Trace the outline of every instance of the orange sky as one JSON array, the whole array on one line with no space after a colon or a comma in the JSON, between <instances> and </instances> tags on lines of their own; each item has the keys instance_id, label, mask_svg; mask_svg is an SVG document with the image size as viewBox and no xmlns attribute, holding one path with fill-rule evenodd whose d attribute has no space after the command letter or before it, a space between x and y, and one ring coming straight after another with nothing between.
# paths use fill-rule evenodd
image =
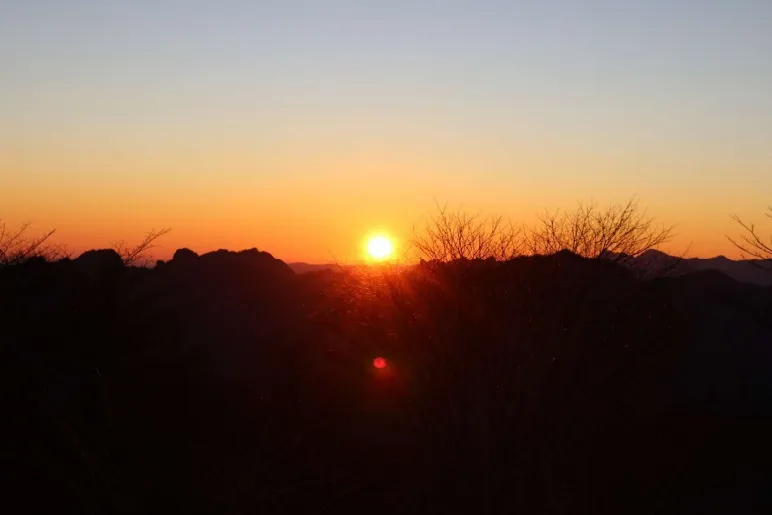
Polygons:
<instances>
[{"instance_id":1,"label":"orange sky","mask_svg":"<svg viewBox=\"0 0 772 515\"><path fill-rule=\"evenodd\" d=\"M36 148L38 153L1 152L0 167L8 172L0 197L5 220L12 224L30 220L36 229L57 228L57 237L77 252L87 248L104 247L119 239L138 240L147 229L168 227L172 229L154 255L166 259L176 248L186 246L200 252L221 248L238 249L255 246L288 261L330 262L359 260L362 237L375 230L389 232L403 249L413 227L434 209L434 199L485 213L499 213L529 224L542 209L572 208L578 200L595 199L601 206L637 194L652 216L676 227L676 236L665 250L697 256L738 255L723 235L738 233L728 214L735 212L750 219L763 220L764 198L761 192L748 196L745 183L723 187L702 180L704 191L696 191L696 185L667 181L665 172L655 184L647 186L645 177L614 172L647 168L639 159L621 160L568 149L561 155L485 151L477 154L449 144L444 152L420 153L406 145L386 147L363 143L355 153L341 144L318 152L295 153L289 149L272 155L209 148L204 144L179 149L160 141L155 149L127 148ZM475 169L501 170L500 174L477 174ZM566 166L578 170L572 176L560 173ZM676 167L679 163L658 165Z\"/></svg>"},{"instance_id":2,"label":"orange sky","mask_svg":"<svg viewBox=\"0 0 772 515\"><path fill-rule=\"evenodd\" d=\"M155 255L165 259L179 246L201 251L256 247L289 261L357 261L364 236L374 230L388 231L403 248L413 226L432 210L436 200L529 223L542 209L572 208L578 201L621 202L636 194L652 216L676 227L676 237L664 250L696 256L739 255L724 236L738 231L729 214L761 222L767 205L772 202L772 59L772 10L762 2L740 6L730 2L685 10L662 0L621 7L609 2L590 10L567 0L527 4L490 0L432 8L428 2L229 2L108 2L81 0L77 9L64 2L13 2L0 13L0 218L13 225L29 220L40 231L50 228L76 252L120 240L137 241L149 228L172 228Z\"/></svg>"}]
</instances>

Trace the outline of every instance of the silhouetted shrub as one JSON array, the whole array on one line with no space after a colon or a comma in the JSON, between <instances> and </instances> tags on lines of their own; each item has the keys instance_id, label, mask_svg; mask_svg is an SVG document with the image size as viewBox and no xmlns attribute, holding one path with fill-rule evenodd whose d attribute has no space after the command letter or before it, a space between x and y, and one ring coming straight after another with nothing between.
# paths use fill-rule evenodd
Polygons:
<instances>
[{"instance_id":1,"label":"silhouetted shrub","mask_svg":"<svg viewBox=\"0 0 772 515\"><path fill-rule=\"evenodd\" d=\"M624 204L613 204L604 210L599 209L595 203L580 203L575 210L544 214L536 227L528 232L526 245L532 254L552 254L561 250L567 250L587 258L600 258L621 262L629 260L668 241L671 236L672 228L656 224L655 220L639 208L637 199L633 198Z\"/></svg>"},{"instance_id":2,"label":"silhouetted shrub","mask_svg":"<svg viewBox=\"0 0 772 515\"><path fill-rule=\"evenodd\" d=\"M484 216L477 214L471 214L460 209L453 211L446 206L437 205L437 213L431 216L422 228L415 229L411 243L420 259L445 261L469 259L488 259L507 260L522 254L522 232L500 216Z\"/></svg>"},{"instance_id":3,"label":"silhouetted shrub","mask_svg":"<svg viewBox=\"0 0 772 515\"><path fill-rule=\"evenodd\" d=\"M23 224L16 230L10 229L4 221L0 220L0 266L19 264L34 258L39 258L51 261L67 256L67 249L62 245L51 243L50 239L56 231L52 230L37 236L28 236L29 224Z\"/></svg>"}]
</instances>

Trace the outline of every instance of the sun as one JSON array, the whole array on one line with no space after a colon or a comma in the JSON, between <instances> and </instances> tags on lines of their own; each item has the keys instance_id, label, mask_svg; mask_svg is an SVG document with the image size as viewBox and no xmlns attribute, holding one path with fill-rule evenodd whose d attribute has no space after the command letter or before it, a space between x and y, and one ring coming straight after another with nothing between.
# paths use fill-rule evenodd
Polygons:
<instances>
[{"instance_id":1,"label":"sun","mask_svg":"<svg viewBox=\"0 0 772 515\"><path fill-rule=\"evenodd\" d=\"M366 247L367 253L370 258L376 261L382 261L390 257L394 251L394 247L392 241L387 237L383 235L378 235L368 238Z\"/></svg>"}]
</instances>

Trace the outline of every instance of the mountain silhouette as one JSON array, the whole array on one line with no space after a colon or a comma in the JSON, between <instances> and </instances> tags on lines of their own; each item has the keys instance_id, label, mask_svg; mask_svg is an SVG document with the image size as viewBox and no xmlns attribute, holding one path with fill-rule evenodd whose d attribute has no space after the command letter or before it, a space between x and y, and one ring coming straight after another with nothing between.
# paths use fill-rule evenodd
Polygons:
<instances>
[{"instance_id":1,"label":"mountain silhouette","mask_svg":"<svg viewBox=\"0 0 772 515\"><path fill-rule=\"evenodd\" d=\"M198 254L184 248L153 268L126 267L115 252L101 250L57 262L33 261L0 269L0 382L0 397L5 413L0 451L6 479L3 502L13 511L46 512L57 510L100 513L196 512L308 513L323 508L335 513L540 513L560 510L577 513L707 513L750 512L772 500L767 487L768 437L772 428L772 288L738 281L716 267L643 277L637 268L563 252L509 260L428 261L396 271L355 267L299 274L269 253L255 249ZM650 251L638 258L640 263L670 258ZM734 270L735 261L697 260Z\"/></svg>"}]
</instances>

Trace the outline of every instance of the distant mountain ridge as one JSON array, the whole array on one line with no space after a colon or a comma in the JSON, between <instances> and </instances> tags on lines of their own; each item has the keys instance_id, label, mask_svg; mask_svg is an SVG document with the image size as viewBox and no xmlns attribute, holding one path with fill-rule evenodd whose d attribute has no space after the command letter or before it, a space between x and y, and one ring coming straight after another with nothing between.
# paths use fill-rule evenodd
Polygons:
<instances>
[{"instance_id":1,"label":"distant mountain ridge","mask_svg":"<svg viewBox=\"0 0 772 515\"><path fill-rule=\"evenodd\" d=\"M681 258L672 256L657 250L650 249L628 262L631 267L635 269L648 271L655 274L659 271L666 271L668 275L678 276L696 272L713 270L718 271L737 281L765 286L772 286L772 262L761 260L732 260L722 255L711 258Z\"/></svg>"},{"instance_id":2,"label":"distant mountain ridge","mask_svg":"<svg viewBox=\"0 0 772 515\"><path fill-rule=\"evenodd\" d=\"M733 260L721 255L711 258L679 258L657 250L651 249L626 262L634 269L645 271L653 276L665 272L672 276L679 276L696 272L713 270L718 271L737 281L765 286L772 286L772 262L765 262L761 260ZM288 263L288 265L295 273L300 274L328 270L340 270L340 265L334 263L320 264L301 262Z\"/></svg>"},{"instance_id":3,"label":"distant mountain ridge","mask_svg":"<svg viewBox=\"0 0 772 515\"><path fill-rule=\"evenodd\" d=\"M301 274L305 273L321 271L338 269L340 265L334 264L314 264L303 262L294 262L286 264L297 274Z\"/></svg>"}]
</instances>

